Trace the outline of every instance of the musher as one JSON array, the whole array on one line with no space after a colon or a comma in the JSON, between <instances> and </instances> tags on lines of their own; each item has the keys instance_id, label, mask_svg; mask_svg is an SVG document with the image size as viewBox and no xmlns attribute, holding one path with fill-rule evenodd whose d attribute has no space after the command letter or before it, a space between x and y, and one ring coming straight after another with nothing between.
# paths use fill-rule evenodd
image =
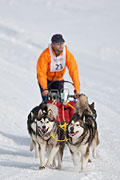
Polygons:
<instances>
[{"instance_id":1,"label":"musher","mask_svg":"<svg viewBox=\"0 0 120 180\"><path fill-rule=\"evenodd\" d=\"M57 89L59 92L62 88L63 90L63 77L65 73L67 67L69 71L69 74L73 82L74 86L74 94L75 98L78 98L79 97L80 89L80 84L78 67L75 59L71 52L68 50L66 45L64 45L65 40L64 40L62 35L60 34L56 34L52 36L51 40L51 44L49 44L48 48L45 49L41 54L37 62L37 75L38 83L41 91L43 102L51 89Z\"/></svg>"}]
</instances>

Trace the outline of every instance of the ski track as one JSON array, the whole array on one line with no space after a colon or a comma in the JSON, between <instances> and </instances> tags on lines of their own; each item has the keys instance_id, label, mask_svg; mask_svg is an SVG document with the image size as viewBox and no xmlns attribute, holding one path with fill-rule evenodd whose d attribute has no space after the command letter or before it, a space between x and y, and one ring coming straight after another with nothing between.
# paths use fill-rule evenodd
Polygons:
<instances>
[{"instance_id":1,"label":"ski track","mask_svg":"<svg viewBox=\"0 0 120 180\"><path fill-rule=\"evenodd\" d=\"M0 81L1 85L0 92L0 103L1 107L0 120L1 125L0 128L0 172L1 170L0 179L3 180L29 180L33 179L37 180L40 179L44 180L51 179L53 180L65 178L65 180L71 179L72 180L118 180L120 176L119 174L120 170L120 155L119 151L120 147L118 130L120 130L119 117L120 109L119 111L120 101L115 104L120 96L120 86L114 80L119 78L120 75L117 70L115 74L115 79L108 80L109 78L104 79L107 70L109 76L113 76L115 73L108 68L106 70L107 59L104 59L104 53L108 54L110 51L107 47L105 53L101 49L101 53L98 57L90 51L83 51L81 56L85 61L78 62L81 72L82 91L88 95L90 101L95 101L95 103L98 115L97 120L100 140L100 144L97 149L97 159L92 161L92 163L88 164L88 168L86 173L79 173L80 169L80 162L78 167L74 167L71 158L69 151L66 147L65 151L62 170L59 170L47 168L41 172L39 169L39 159L35 160L34 157L34 152L29 152L29 147L31 140L29 135L28 135L26 122L29 111L35 106L39 104L41 100L37 83L35 82L36 76L36 71L35 71L37 58L44 47L43 43L39 43L31 38L24 29L22 30L15 26L9 23L5 23L0 17L0 53L1 51L0 60ZM115 62L119 65L118 59L119 55L119 51L113 49L112 55L116 54ZM67 14L72 9L77 8L70 4L67 10ZM46 5L49 9L52 8L52 2L47 1ZM99 63L99 66L94 63L97 57L103 64ZM65 14L66 2L60 6L62 7ZM98 79L92 80L90 79L94 78L94 73L97 74ZM109 89L112 82L116 88ZM55 2L54 7L58 7L59 3ZM10 6L16 2L14 1L10 1ZM79 57L80 55L77 51L75 56ZM88 72L89 76L84 72L85 68ZM93 64L89 62L88 57L90 58ZM103 82L100 81L101 75ZM99 79L99 84L96 83ZM114 94L113 101L111 100ZM33 59L36 59L34 62Z\"/></svg>"}]
</instances>

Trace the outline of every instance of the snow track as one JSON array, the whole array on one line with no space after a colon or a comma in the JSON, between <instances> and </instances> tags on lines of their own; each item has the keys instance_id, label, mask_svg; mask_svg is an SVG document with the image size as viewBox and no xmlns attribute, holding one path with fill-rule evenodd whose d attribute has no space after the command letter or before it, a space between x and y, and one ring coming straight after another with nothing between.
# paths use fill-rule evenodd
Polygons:
<instances>
[{"instance_id":1,"label":"snow track","mask_svg":"<svg viewBox=\"0 0 120 180\"><path fill-rule=\"evenodd\" d=\"M0 3L0 179L3 180L45 180L50 179L55 180L59 180L63 179L68 180L119 180L120 178L120 128L119 118L120 110L120 85L119 81L120 77L120 43L119 39L120 25L120 13L119 8L120 4L120 0L102 0L97 3L93 0L89 1L75 0L64 1L48 0L28 0L24 1L14 0L1 0ZM94 101L98 114L97 121L100 140L100 144L97 149L97 159L88 164L88 168L86 173L79 173L80 169L80 162L78 167L73 166L72 160L68 149L65 150L62 170L59 170L47 168L41 172L38 168L39 166L39 159L34 159L34 152L29 152L29 147L31 140L27 130L27 116L31 109L40 103L41 99L36 78L36 63L40 54L49 43L50 37L55 33L62 33L66 40L66 43L75 56L79 67L81 86L81 93L85 93L88 97L90 103ZM66 79L70 80L69 75L66 73Z\"/></svg>"}]
</instances>

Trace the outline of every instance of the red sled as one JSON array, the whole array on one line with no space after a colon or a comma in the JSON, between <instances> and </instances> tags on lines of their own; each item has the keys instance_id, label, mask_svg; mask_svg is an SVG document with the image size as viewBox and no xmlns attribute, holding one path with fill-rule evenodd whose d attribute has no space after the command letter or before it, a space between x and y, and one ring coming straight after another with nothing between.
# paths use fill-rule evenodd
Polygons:
<instances>
[{"instance_id":1,"label":"red sled","mask_svg":"<svg viewBox=\"0 0 120 180\"><path fill-rule=\"evenodd\" d=\"M56 120L56 122L67 122L68 123L71 119L74 114L74 110L75 102L71 101L69 101L69 102L65 104L61 104L60 102L56 102L55 104L58 108L58 112L59 116ZM52 103L54 101L50 101L49 99L48 103Z\"/></svg>"}]
</instances>

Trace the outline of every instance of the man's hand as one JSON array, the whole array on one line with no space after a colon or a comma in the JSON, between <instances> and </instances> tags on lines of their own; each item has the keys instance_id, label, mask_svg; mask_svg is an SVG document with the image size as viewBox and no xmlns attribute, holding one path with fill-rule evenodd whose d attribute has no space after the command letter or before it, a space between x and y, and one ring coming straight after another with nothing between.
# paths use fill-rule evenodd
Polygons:
<instances>
[{"instance_id":1,"label":"man's hand","mask_svg":"<svg viewBox=\"0 0 120 180\"><path fill-rule=\"evenodd\" d=\"M43 96L47 96L49 91L46 89L44 90L43 90L42 94Z\"/></svg>"},{"instance_id":2,"label":"man's hand","mask_svg":"<svg viewBox=\"0 0 120 180\"><path fill-rule=\"evenodd\" d=\"M74 96L77 100L79 97L80 93L75 90L74 91Z\"/></svg>"}]
</instances>

